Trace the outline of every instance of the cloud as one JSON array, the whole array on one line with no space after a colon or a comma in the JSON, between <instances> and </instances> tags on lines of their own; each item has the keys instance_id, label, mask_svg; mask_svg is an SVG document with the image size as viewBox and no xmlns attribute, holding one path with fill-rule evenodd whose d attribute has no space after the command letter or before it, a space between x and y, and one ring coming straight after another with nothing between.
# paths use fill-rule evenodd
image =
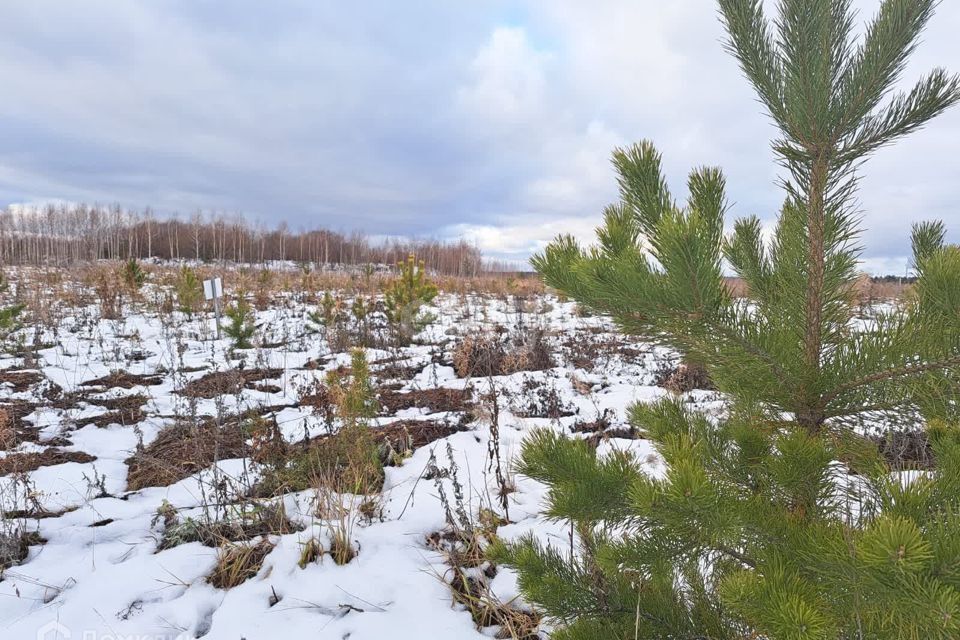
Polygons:
<instances>
[{"instance_id":1,"label":"cloud","mask_svg":"<svg viewBox=\"0 0 960 640\"><path fill-rule=\"evenodd\" d=\"M714 9L699 0L596 0L492 0L478 4L443 1L337 3L327 0L241 0L228 4L181 0L159 3L94 0L82 3L30 0L0 9L0 204L51 199L105 202L186 213L198 208L239 213L270 223L363 230L378 235L449 236L463 232L495 256L521 260L561 230L591 236L604 205L617 196L609 159L611 148L649 137L663 152L668 180L676 196L683 198L687 171L702 164L723 166L735 215L759 215L770 224L782 199L769 142L773 132L732 58L722 51L723 33ZM906 255L910 223L930 216L946 219L953 241L960 239L955 219L960 190L954 178L953 148L960 132L960 111L953 111L907 141L880 152L865 166L862 187L865 257L879 268ZM937 63L960 70L954 34L960 23L960 3L942 3L905 75L904 86ZM864 21L877 7L875 0L855 0Z\"/></svg>"}]
</instances>

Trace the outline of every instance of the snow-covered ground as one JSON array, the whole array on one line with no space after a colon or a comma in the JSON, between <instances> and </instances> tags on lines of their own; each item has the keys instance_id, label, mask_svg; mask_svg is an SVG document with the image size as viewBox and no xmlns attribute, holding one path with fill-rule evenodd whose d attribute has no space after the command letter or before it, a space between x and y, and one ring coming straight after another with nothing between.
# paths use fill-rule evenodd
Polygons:
<instances>
[{"instance_id":1,"label":"snow-covered ground","mask_svg":"<svg viewBox=\"0 0 960 640\"><path fill-rule=\"evenodd\" d=\"M437 316L411 347L367 350L378 387L391 393L440 389L472 389L474 411L435 413L415 405L375 419L374 429L404 420L456 425L449 435L419 447L397 466L387 467L380 515L359 519L349 533L358 555L341 566L328 557L300 566L304 545L313 538L329 549L331 526L317 511L314 491L292 493L279 497L297 531L267 537L273 545L255 576L230 589L217 589L207 580L217 563L218 549L195 541L157 550L164 533L163 509L175 509L180 521L231 518L231 503L270 504L240 496L256 482L259 466L248 458L222 459L166 486L128 487L129 458L177 421L228 416L251 408L275 423L291 444L326 433L329 425L301 398L332 369L349 364L349 353L331 353L323 336L307 331L306 313L317 308L287 295L256 315L258 347L231 352L229 339L215 340L210 315L157 314L146 304L130 305L120 320L101 320L96 306L65 310L58 330L45 334L35 360L6 357L0 363L8 382L0 387L0 404L19 427L16 441L0 458L56 450L73 459L0 478L3 511L39 537L22 562L6 570L0 582L0 638L16 640L36 638L218 638L231 639L311 638L364 639L503 637L497 627L477 628L467 608L454 602L445 557L426 541L447 526L440 492L454 496L454 478L428 472L434 464L445 469L454 464L470 518L486 507L503 515L489 457L491 384L499 402L499 446L506 466L531 428L544 427L598 440L600 449L631 448L653 474L661 464L645 440L632 439L624 422L629 404L654 400L667 392L654 384L658 372L675 364L669 352L618 335L607 318L578 316L574 305L545 295L519 303L510 297L441 295L430 310ZM509 334L542 329L556 367L487 378L457 377L451 353L460 339L497 326ZM508 540L531 530L559 545L568 545L568 532L538 517L544 487L528 479L510 477L509 521L496 534ZM265 372L266 377L224 394L184 394L184 387L210 373L236 370ZM490 581L491 594L501 602L522 610L513 573L501 568ZM709 409L721 406L714 394L694 390L688 400ZM598 421L607 436L584 432ZM118 369L131 376L109 378Z\"/></svg>"}]
</instances>

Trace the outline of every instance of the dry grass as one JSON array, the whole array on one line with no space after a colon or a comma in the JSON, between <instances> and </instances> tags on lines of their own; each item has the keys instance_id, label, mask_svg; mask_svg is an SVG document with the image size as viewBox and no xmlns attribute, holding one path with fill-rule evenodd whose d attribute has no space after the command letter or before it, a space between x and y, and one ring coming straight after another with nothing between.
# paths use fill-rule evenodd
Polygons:
<instances>
[{"instance_id":1,"label":"dry grass","mask_svg":"<svg viewBox=\"0 0 960 640\"><path fill-rule=\"evenodd\" d=\"M335 433L319 437L306 445L291 448L288 455L266 468L257 490L259 495L277 495L292 491L302 491L321 484L328 484L331 490L341 493L365 494L378 492L383 486L384 474L377 444L372 435L372 430L364 425L348 425Z\"/></svg>"},{"instance_id":2,"label":"dry grass","mask_svg":"<svg viewBox=\"0 0 960 640\"><path fill-rule=\"evenodd\" d=\"M0 385L9 385L11 391L15 393L21 393L29 390L45 378L39 371L6 369L0 371Z\"/></svg>"},{"instance_id":3,"label":"dry grass","mask_svg":"<svg viewBox=\"0 0 960 640\"><path fill-rule=\"evenodd\" d=\"M163 376L159 374L132 374L128 372L118 370L112 372L106 376L92 380L82 382L79 386L86 387L97 387L106 389L115 388L130 389L139 386L155 386L163 383Z\"/></svg>"},{"instance_id":4,"label":"dry grass","mask_svg":"<svg viewBox=\"0 0 960 640\"><path fill-rule=\"evenodd\" d=\"M430 413L449 412L464 412L472 410L472 400L473 394L471 389L458 389L433 388L429 389L417 389L409 391L399 391L388 389L381 390L378 398L383 415L394 415L399 411L414 408L427 409Z\"/></svg>"},{"instance_id":5,"label":"dry grass","mask_svg":"<svg viewBox=\"0 0 960 640\"><path fill-rule=\"evenodd\" d=\"M656 384L678 395L695 390L711 390L715 388L705 368L701 365L682 363L674 369L663 371Z\"/></svg>"},{"instance_id":6,"label":"dry grass","mask_svg":"<svg viewBox=\"0 0 960 640\"><path fill-rule=\"evenodd\" d=\"M250 449L238 424L218 425L214 420L206 420L198 424L179 423L162 430L151 444L136 452L126 460L129 469L127 484L127 491L133 491L152 486L168 486L208 467L218 460L245 457L250 454Z\"/></svg>"},{"instance_id":7,"label":"dry grass","mask_svg":"<svg viewBox=\"0 0 960 640\"><path fill-rule=\"evenodd\" d=\"M464 378L506 375L522 371L538 371L548 369L556 365L543 331L535 328L524 328L508 334L505 330L479 332L468 335L459 341L453 352L453 365L458 376Z\"/></svg>"},{"instance_id":8,"label":"dry grass","mask_svg":"<svg viewBox=\"0 0 960 640\"><path fill-rule=\"evenodd\" d=\"M18 527L8 532L0 532L0 581L5 570L22 562L27 558L30 546L41 545L47 542L36 532L23 532Z\"/></svg>"},{"instance_id":9,"label":"dry grass","mask_svg":"<svg viewBox=\"0 0 960 640\"><path fill-rule=\"evenodd\" d=\"M201 377L186 384L181 392L183 396L210 399L224 395L234 395L245 389L255 388L256 383L266 380L278 378L283 376L283 370L279 369L263 368L265 369L235 369L208 373Z\"/></svg>"},{"instance_id":10,"label":"dry grass","mask_svg":"<svg viewBox=\"0 0 960 640\"><path fill-rule=\"evenodd\" d=\"M321 562L324 551L323 546L316 537L312 537L305 542L301 544L301 551L298 565L301 569L305 569L310 564Z\"/></svg>"},{"instance_id":11,"label":"dry grass","mask_svg":"<svg viewBox=\"0 0 960 640\"><path fill-rule=\"evenodd\" d=\"M496 539L496 529L507 522L490 509L482 509L477 523L467 529L455 527L429 535L426 544L440 554L448 568L445 575L436 575L450 590L454 603L464 608L470 615L478 631L495 628L494 638L518 640L538 640L542 616L537 612L516 607L513 601L503 602L491 591L490 584L498 572L498 567L487 558L485 546Z\"/></svg>"},{"instance_id":12,"label":"dry grass","mask_svg":"<svg viewBox=\"0 0 960 640\"><path fill-rule=\"evenodd\" d=\"M217 563L212 574L208 577L207 582L219 589L231 589L256 576L259 572L267 555L273 550L274 546L266 537L255 544L245 543L235 543L221 547L218 551Z\"/></svg>"},{"instance_id":13,"label":"dry grass","mask_svg":"<svg viewBox=\"0 0 960 640\"><path fill-rule=\"evenodd\" d=\"M70 462L85 463L96 461L96 457L83 452L71 451L65 451L55 447L50 447L41 452L19 453L12 453L0 459L0 476L15 473L21 473L33 471L42 467L51 466Z\"/></svg>"},{"instance_id":14,"label":"dry grass","mask_svg":"<svg viewBox=\"0 0 960 640\"><path fill-rule=\"evenodd\" d=\"M158 509L153 522L164 521L164 533L157 546L157 552L192 542L198 542L209 547L218 547L235 542L248 541L262 536L291 534L298 531L302 528L290 521L284 508L282 501L262 503L249 501L239 503L222 519L216 520L187 518L182 520L174 507L165 501Z\"/></svg>"}]
</instances>

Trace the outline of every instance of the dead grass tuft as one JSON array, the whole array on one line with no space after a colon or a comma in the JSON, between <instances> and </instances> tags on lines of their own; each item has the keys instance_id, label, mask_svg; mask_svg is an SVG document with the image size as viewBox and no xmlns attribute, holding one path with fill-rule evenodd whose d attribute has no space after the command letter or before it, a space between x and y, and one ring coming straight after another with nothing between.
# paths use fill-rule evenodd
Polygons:
<instances>
[{"instance_id":1,"label":"dead grass tuft","mask_svg":"<svg viewBox=\"0 0 960 640\"><path fill-rule=\"evenodd\" d=\"M208 577L207 582L219 589L231 589L256 576L259 572L267 555L273 550L274 544L265 538L256 544L242 543L231 544L220 548L218 552L217 564L212 574Z\"/></svg>"},{"instance_id":2,"label":"dead grass tuft","mask_svg":"<svg viewBox=\"0 0 960 640\"><path fill-rule=\"evenodd\" d=\"M536 328L525 328L509 334L501 329L491 332L480 332L466 336L456 346L453 353L454 368L459 378L507 375L522 371L539 371L551 368L556 365L543 331Z\"/></svg>"},{"instance_id":3,"label":"dead grass tuft","mask_svg":"<svg viewBox=\"0 0 960 640\"><path fill-rule=\"evenodd\" d=\"M664 371L657 381L657 385L678 395L695 390L714 390L715 388L705 368L701 365L682 363L675 368L676 369Z\"/></svg>"},{"instance_id":4,"label":"dead grass tuft","mask_svg":"<svg viewBox=\"0 0 960 640\"><path fill-rule=\"evenodd\" d=\"M195 541L209 547L218 547L235 542L249 541L261 536L276 535L283 535L296 532L303 528L290 521L281 501L276 502L239 504L234 512L222 520L208 521L189 518L181 520L178 513L170 504L165 502L157 511L153 522L164 521L164 533L157 546L157 552Z\"/></svg>"},{"instance_id":5,"label":"dead grass tuft","mask_svg":"<svg viewBox=\"0 0 960 640\"><path fill-rule=\"evenodd\" d=\"M0 533L0 580L2 580L3 572L11 567L20 564L29 556L29 547L45 544L46 540L40 536L38 532L24 532L17 528L7 533Z\"/></svg>"}]
</instances>

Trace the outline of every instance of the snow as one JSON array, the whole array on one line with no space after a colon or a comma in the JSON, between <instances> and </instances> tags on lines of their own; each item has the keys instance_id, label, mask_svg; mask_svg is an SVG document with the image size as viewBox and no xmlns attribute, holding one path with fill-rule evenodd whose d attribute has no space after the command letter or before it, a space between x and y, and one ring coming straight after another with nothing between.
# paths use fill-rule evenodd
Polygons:
<instances>
[{"instance_id":1,"label":"snow","mask_svg":"<svg viewBox=\"0 0 960 640\"><path fill-rule=\"evenodd\" d=\"M291 297L286 303L257 314L258 333L265 343L284 345L231 354L227 340L213 341L209 316L161 318L142 309L131 309L119 320L102 320L94 307L73 311L45 341L58 344L39 353L39 371L67 394L90 389L82 384L121 369L133 374L160 374L159 383L107 390L88 399L147 395L146 417L134 426L78 424L107 410L90 402L39 408L24 419L40 429L41 444L22 444L16 451L40 451L54 437L68 438L64 450L89 453L96 461L40 467L27 475L36 502L55 516L27 520L47 542L31 548L26 561L6 571L0 584L0 638L29 639L46 630L46 638L230 639L313 638L381 639L490 637L495 630L477 630L468 612L453 604L442 557L424 543L427 535L445 528L444 514L434 481L422 478L432 452L443 467L449 445L459 469L458 478L473 514L497 491L487 468L489 426L482 414L465 430L418 449L399 466L386 468L382 519L358 523L351 533L359 555L341 567L329 558L299 567L302 546L313 537L328 545L329 525L316 515L311 491L284 496L286 513L303 530L269 537L274 545L256 576L229 590L215 589L206 579L216 564L218 550L195 542L156 551L164 529L156 510L168 503L184 518L210 513L212 488L227 477L234 496L257 480L256 466L246 459L225 459L169 486L127 491L127 457L188 411L212 416L256 406L288 405L273 414L284 438L292 442L326 433L327 425L307 407L297 406L299 391L349 361L349 354L330 354L321 338L304 332L306 312L314 308ZM591 422L609 410L614 427L623 425L631 403L655 401L666 393L652 383L656 368L675 361L672 353L639 341L628 342L640 354L630 358L607 354L603 365L589 370L575 367L562 347L555 369L473 380L458 379L454 368L434 357L450 351L457 336L495 325L514 328L519 321L512 298L441 295L431 309L437 320L418 337L425 343L400 350L368 350L369 362L392 356L422 368L401 389L472 388L483 394L492 382L507 401L500 413L500 447L507 462L534 427L570 432L576 421ZM533 301L544 312L523 314L522 323L540 326L555 344L615 336L609 318L577 316L573 304L547 296ZM538 516L546 488L520 476L509 499L511 521L497 532L507 540L531 531L555 544L567 544L567 530ZM281 388L276 393L252 390L191 402L177 391L210 372L236 369L242 358L245 368L279 368L282 374L265 382ZM518 416L533 387L552 390L573 415L553 419ZM600 442L600 451L629 448L654 476L663 472L662 463L647 441L615 439ZM516 575L502 568L490 584L504 603L517 597ZM374 421L382 426L399 419L443 418L417 408ZM692 393L688 400L707 409L717 402L716 394ZM0 477L0 496L13 496L16 479ZM0 388L3 398L31 397ZM0 368L22 363L7 357ZM441 480L450 495L452 479ZM103 478L103 495L94 478Z\"/></svg>"}]
</instances>

